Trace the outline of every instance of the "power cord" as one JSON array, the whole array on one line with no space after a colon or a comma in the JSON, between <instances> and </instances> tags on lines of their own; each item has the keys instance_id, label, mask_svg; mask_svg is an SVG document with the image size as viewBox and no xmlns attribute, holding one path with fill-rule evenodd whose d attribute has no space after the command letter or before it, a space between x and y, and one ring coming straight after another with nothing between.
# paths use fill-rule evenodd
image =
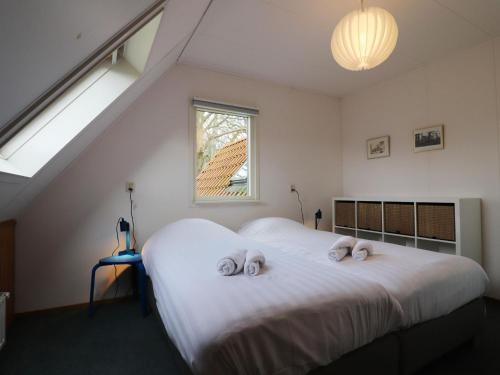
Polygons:
<instances>
[{"instance_id":1,"label":"power cord","mask_svg":"<svg viewBox=\"0 0 500 375\"><path fill-rule=\"evenodd\" d=\"M115 248L114 248L112 252L112 256L114 256L116 251L117 251L120 245L120 241L118 228L119 226L120 220L124 219L122 218L124 217L119 217L116 223L115 230L117 244Z\"/></svg>"},{"instance_id":2,"label":"power cord","mask_svg":"<svg viewBox=\"0 0 500 375\"><path fill-rule=\"evenodd\" d=\"M119 232L118 229L120 221L124 218L120 217L117 221L116 223L115 230L117 244L115 248L114 248L112 252L112 256L114 256L116 252L119 248L120 244ZM116 299L119 289L119 280L117 276L117 269L116 265L113 265L114 269L115 285L115 291L114 298Z\"/></svg>"},{"instance_id":3,"label":"power cord","mask_svg":"<svg viewBox=\"0 0 500 375\"><path fill-rule=\"evenodd\" d=\"M132 237L133 241L132 248L135 249L137 241L136 242L135 231L135 222L133 212L133 202L132 195L133 189L129 189L130 210L130 214L132 223Z\"/></svg>"},{"instance_id":4,"label":"power cord","mask_svg":"<svg viewBox=\"0 0 500 375\"><path fill-rule=\"evenodd\" d=\"M297 189L293 186L291 188L291 192L295 192L297 195L298 202L300 207L301 215L302 224L306 223L305 222L304 220L303 205L300 196L300 195Z\"/></svg>"},{"instance_id":5,"label":"power cord","mask_svg":"<svg viewBox=\"0 0 500 375\"><path fill-rule=\"evenodd\" d=\"M135 233L135 221L133 211L133 203L132 194L134 190L133 188L130 188L128 189L129 193L130 209L130 213L132 225L132 239L133 242L131 246L135 251L137 243ZM130 288L127 292L128 295L130 292Z\"/></svg>"},{"instance_id":6,"label":"power cord","mask_svg":"<svg viewBox=\"0 0 500 375\"><path fill-rule=\"evenodd\" d=\"M137 241L135 235L135 222L133 212L133 202L132 195L133 189L129 189L130 213L132 224L132 240L133 242L131 248L135 249ZM119 217L116 223L115 230L117 244L115 248L114 248L112 252L113 257L118 249L119 249L120 245L119 227L120 221L125 219L123 217ZM113 265L114 269L115 286L115 290L114 297L116 299L118 294L120 285L119 284L119 279L117 273L117 269L116 265Z\"/></svg>"}]
</instances>

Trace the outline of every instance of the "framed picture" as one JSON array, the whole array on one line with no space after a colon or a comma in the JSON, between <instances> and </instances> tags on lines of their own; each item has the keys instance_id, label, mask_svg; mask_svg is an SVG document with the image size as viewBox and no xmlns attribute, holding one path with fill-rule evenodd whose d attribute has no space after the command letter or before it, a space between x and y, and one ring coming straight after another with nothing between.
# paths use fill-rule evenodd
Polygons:
<instances>
[{"instance_id":1,"label":"framed picture","mask_svg":"<svg viewBox=\"0 0 500 375\"><path fill-rule=\"evenodd\" d=\"M384 137L373 138L367 140L367 159L381 158L390 156L390 149L389 136L382 136Z\"/></svg>"},{"instance_id":2,"label":"framed picture","mask_svg":"<svg viewBox=\"0 0 500 375\"><path fill-rule=\"evenodd\" d=\"M428 151L432 150L443 149L444 147L444 125L437 126L418 129L414 130L414 152Z\"/></svg>"}]
</instances>

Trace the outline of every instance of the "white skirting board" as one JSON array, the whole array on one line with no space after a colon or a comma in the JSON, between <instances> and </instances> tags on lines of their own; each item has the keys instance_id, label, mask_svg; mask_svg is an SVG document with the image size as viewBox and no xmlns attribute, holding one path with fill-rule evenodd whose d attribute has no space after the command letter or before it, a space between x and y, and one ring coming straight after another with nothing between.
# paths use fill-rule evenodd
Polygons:
<instances>
[{"instance_id":1,"label":"white skirting board","mask_svg":"<svg viewBox=\"0 0 500 375\"><path fill-rule=\"evenodd\" d=\"M5 343L6 339L6 300L9 296L9 293L0 293L0 350L1 350Z\"/></svg>"}]
</instances>

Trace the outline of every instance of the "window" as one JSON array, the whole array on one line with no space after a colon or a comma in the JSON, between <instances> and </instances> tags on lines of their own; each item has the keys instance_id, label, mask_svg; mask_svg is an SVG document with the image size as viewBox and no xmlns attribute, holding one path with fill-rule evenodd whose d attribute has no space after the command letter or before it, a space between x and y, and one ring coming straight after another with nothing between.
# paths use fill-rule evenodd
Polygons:
<instances>
[{"instance_id":1,"label":"window","mask_svg":"<svg viewBox=\"0 0 500 375\"><path fill-rule=\"evenodd\" d=\"M28 107L18 116L0 129L0 171L30 178L37 172L96 118L116 99L142 75L163 13L163 2L157 1L154 5L129 24L59 82Z\"/></svg>"},{"instance_id":2,"label":"window","mask_svg":"<svg viewBox=\"0 0 500 375\"><path fill-rule=\"evenodd\" d=\"M258 113L257 109L239 107L220 103L213 103L197 99L193 99L195 118L194 185L195 202L252 201L258 200L255 141L255 118Z\"/></svg>"}]
</instances>

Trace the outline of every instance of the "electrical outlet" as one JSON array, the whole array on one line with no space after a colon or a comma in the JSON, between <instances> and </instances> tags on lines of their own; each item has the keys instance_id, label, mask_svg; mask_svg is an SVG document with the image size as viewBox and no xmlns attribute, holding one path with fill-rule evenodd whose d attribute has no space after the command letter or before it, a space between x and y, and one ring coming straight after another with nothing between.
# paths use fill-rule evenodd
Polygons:
<instances>
[{"instance_id":1,"label":"electrical outlet","mask_svg":"<svg viewBox=\"0 0 500 375\"><path fill-rule=\"evenodd\" d=\"M296 185L292 184L290 186L290 192L295 192L296 190L295 186Z\"/></svg>"},{"instance_id":2,"label":"electrical outlet","mask_svg":"<svg viewBox=\"0 0 500 375\"><path fill-rule=\"evenodd\" d=\"M133 182L127 182L126 185L126 192L130 192L135 190L135 183Z\"/></svg>"}]
</instances>

